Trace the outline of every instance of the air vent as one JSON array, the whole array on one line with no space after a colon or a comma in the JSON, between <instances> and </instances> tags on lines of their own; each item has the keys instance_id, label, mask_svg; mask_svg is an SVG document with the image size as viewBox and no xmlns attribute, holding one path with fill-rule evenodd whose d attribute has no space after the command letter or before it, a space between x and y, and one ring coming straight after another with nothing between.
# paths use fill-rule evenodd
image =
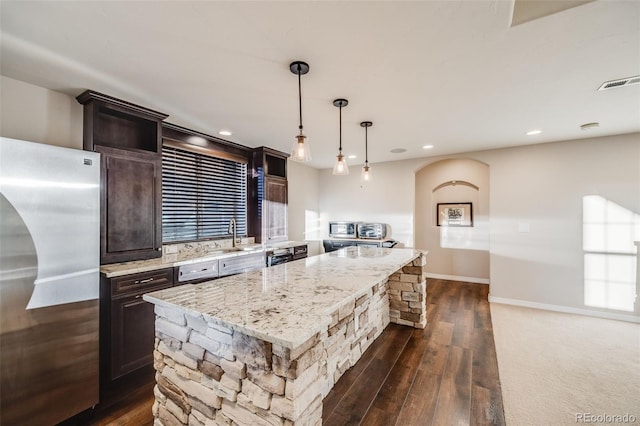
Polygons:
<instances>
[{"instance_id":1,"label":"air vent","mask_svg":"<svg viewBox=\"0 0 640 426\"><path fill-rule=\"evenodd\" d=\"M635 76L621 79L613 80L602 83L598 90L599 91L610 89L618 87L628 86L640 83L640 74L639 76Z\"/></svg>"}]
</instances>

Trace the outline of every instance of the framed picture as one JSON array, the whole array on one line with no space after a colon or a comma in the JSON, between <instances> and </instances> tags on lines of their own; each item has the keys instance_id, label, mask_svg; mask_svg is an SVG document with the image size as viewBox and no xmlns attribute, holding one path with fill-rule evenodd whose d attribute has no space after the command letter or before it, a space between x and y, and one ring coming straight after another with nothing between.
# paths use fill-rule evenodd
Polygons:
<instances>
[{"instance_id":1,"label":"framed picture","mask_svg":"<svg viewBox=\"0 0 640 426\"><path fill-rule=\"evenodd\" d=\"M469 227L473 226L473 216L472 203L437 203L437 226L442 226Z\"/></svg>"}]
</instances>

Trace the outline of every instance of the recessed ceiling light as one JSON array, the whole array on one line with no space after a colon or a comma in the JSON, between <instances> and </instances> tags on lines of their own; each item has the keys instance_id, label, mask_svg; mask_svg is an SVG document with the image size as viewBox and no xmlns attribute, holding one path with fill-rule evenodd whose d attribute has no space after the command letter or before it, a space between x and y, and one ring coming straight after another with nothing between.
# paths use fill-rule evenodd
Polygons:
<instances>
[{"instance_id":1,"label":"recessed ceiling light","mask_svg":"<svg viewBox=\"0 0 640 426\"><path fill-rule=\"evenodd\" d=\"M586 123L581 125L580 128L582 130L589 130L600 127L599 126L599 122L593 122L589 123Z\"/></svg>"},{"instance_id":2,"label":"recessed ceiling light","mask_svg":"<svg viewBox=\"0 0 640 426\"><path fill-rule=\"evenodd\" d=\"M221 130L217 133L219 133L219 135L228 136L232 135L232 132L228 130Z\"/></svg>"},{"instance_id":3,"label":"recessed ceiling light","mask_svg":"<svg viewBox=\"0 0 640 426\"><path fill-rule=\"evenodd\" d=\"M536 130L532 130L527 132L526 135L529 136L537 135L541 133L542 133L542 131L537 129Z\"/></svg>"},{"instance_id":4,"label":"recessed ceiling light","mask_svg":"<svg viewBox=\"0 0 640 426\"><path fill-rule=\"evenodd\" d=\"M429 150L427 149L431 149L435 146L433 145L426 145L422 146L422 149Z\"/></svg>"},{"instance_id":5,"label":"recessed ceiling light","mask_svg":"<svg viewBox=\"0 0 640 426\"><path fill-rule=\"evenodd\" d=\"M396 148L391 150L390 151L390 152L395 154L398 153L402 153L406 152L406 149L402 148Z\"/></svg>"},{"instance_id":6,"label":"recessed ceiling light","mask_svg":"<svg viewBox=\"0 0 640 426\"><path fill-rule=\"evenodd\" d=\"M357 157L357 155L353 154L351 154L346 158L351 159L356 159Z\"/></svg>"}]
</instances>

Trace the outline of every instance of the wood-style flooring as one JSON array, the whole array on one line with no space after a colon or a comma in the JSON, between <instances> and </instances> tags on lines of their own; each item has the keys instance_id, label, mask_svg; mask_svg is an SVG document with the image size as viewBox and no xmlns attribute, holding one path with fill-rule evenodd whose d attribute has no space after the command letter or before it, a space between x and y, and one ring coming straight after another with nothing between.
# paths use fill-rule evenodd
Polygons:
<instances>
[{"instance_id":1,"label":"wood-style flooring","mask_svg":"<svg viewBox=\"0 0 640 426\"><path fill-rule=\"evenodd\" d=\"M324 400L323 425L421 425L505 425L504 415L488 299L488 286L432 279L427 279L427 326L423 331L391 324L363 355L354 367L345 373Z\"/></svg>"},{"instance_id":2,"label":"wood-style flooring","mask_svg":"<svg viewBox=\"0 0 640 426\"><path fill-rule=\"evenodd\" d=\"M395 425L505 425L503 407L488 300L488 286L441 280L429 279L427 287L427 328L420 330L391 324L363 355L356 365L344 374L324 400L323 425L382 425L386 426ZM151 406L153 402L153 374L141 374L137 382L109 394L103 403L63 425L153 425Z\"/></svg>"}]
</instances>

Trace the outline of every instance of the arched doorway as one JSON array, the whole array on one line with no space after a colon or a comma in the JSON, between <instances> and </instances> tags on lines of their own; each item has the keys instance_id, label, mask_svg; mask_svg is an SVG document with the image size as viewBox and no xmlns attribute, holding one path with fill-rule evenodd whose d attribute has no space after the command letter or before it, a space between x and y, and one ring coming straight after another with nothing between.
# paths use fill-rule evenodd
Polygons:
<instances>
[{"instance_id":1,"label":"arched doorway","mask_svg":"<svg viewBox=\"0 0 640 426\"><path fill-rule=\"evenodd\" d=\"M489 166L485 163L471 159L459 158L442 160L427 165L415 172L415 203L414 210L415 248L429 251L427 266L428 276L438 278L483 283L489 283L490 260L489 252ZM461 216L459 220L452 220L450 227L442 220L442 216L450 211L454 211ZM438 214L441 218L439 224Z\"/></svg>"}]
</instances>

